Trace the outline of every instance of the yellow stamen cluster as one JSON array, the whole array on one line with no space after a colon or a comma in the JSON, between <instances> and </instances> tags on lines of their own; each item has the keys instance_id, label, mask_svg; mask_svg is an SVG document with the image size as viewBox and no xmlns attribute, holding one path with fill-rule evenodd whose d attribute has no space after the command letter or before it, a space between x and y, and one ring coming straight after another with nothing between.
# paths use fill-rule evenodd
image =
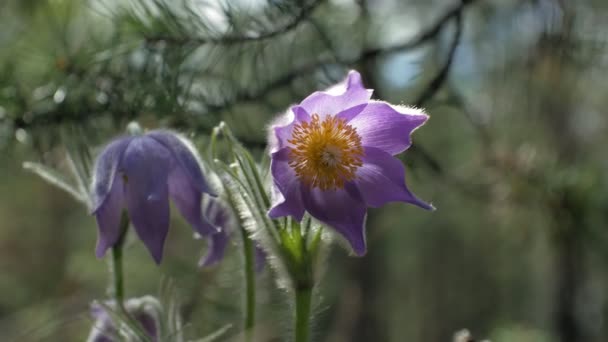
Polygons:
<instances>
[{"instance_id":1,"label":"yellow stamen cluster","mask_svg":"<svg viewBox=\"0 0 608 342\"><path fill-rule=\"evenodd\" d=\"M295 125L291 138L287 141L291 144L289 156L289 164L295 171L300 180L311 187L318 187L323 190L340 189L344 187L345 182L354 180L356 176L356 171L362 164L363 148L361 144L361 139L356 130L344 120L328 115L321 123L319 115L313 114L310 122L305 122Z\"/></svg>"}]
</instances>

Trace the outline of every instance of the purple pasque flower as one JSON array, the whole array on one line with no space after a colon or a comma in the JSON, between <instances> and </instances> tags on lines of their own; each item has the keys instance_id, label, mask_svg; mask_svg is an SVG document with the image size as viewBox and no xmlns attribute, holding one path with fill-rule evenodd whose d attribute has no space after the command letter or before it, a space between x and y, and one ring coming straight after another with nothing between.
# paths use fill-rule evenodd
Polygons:
<instances>
[{"instance_id":1,"label":"purple pasque flower","mask_svg":"<svg viewBox=\"0 0 608 342\"><path fill-rule=\"evenodd\" d=\"M204 199L203 210L204 214L213 225L219 229L215 234L208 236L208 253L199 260L199 267L208 267L213 266L223 259L229 241L236 227L236 220L234 215L227 205L220 200L215 198L208 197ZM259 272L264 268L266 255L262 249L255 242L255 269Z\"/></svg>"},{"instance_id":2,"label":"purple pasque flower","mask_svg":"<svg viewBox=\"0 0 608 342\"><path fill-rule=\"evenodd\" d=\"M139 341L136 334L130 329L126 329L129 325L116 319L119 312L115 301L107 301L103 305L98 302L91 303L91 314L94 320L94 324L86 342L108 342L131 341ZM160 322L161 304L156 298L149 296L145 296L140 298L133 298L126 301L124 305L126 311L129 316L134 319L133 323L139 324L140 331L153 342L158 341L161 333L160 329L161 325Z\"/></svg>"},{"instance_id":3,"label":"purple pasque flower","mask_svg":"<svg viewBox=\"0 0 608 342\"><path fill-rule=\"evenodd\" d=\"M411 145L411 133L426 122L428 116L421 110L404 106L397 106L384 102L370 100L372 91L364 88L359 72L351 71L345 81L325 91L315 92L294 107L272 127L274 135L270 140L271 160L271 171L277 195L269 212L271 218L290 216L301 222L305 212L334 229L347 240L357 255L365 255L366 249L364 221L368 207L379 207L389 202L398 201L410 203L429 210L434 207L418 199L406 186L404 165L394 156L404 151Z\"/></svg>"},{"instance_id":4,"label":"purple pasque flower","mask_svg":"<svg viewBox=\"0 0 608 342\"><path fill-rule=\"evenodd\" d=\"M169 196L184 217L193 227L195 231L202 235L211 235L218 230L202 215L201 206L202 193L214 194L203 176L195 151L186 140L169 131L152 131L144 135L121 137L108 144L97 158L92 189L93 205L93 212L98 223L99 235L96 251L97 257L102 257L107 249L115 245L121 237L121 217L125 208L137 234L147 247L156 263L160 263L169 226Z\"/></svg>"},{"instance_id":5,"label":"purple pasque flower","mask_svg":"<svg viewBox=\"0 0 608 342\"><path fill-rule=\"evenodd\" d=\"M200 267L207 267L215 265L223 259L232 231L232 227L234 224L234 217L225 205L216 199L206 198L203 205L203 210L204 214L213 225L219 229L219 231L209 236L208 237L208 251L206 255L200 259L199 264Z\"/></svg>"}]
</instances>

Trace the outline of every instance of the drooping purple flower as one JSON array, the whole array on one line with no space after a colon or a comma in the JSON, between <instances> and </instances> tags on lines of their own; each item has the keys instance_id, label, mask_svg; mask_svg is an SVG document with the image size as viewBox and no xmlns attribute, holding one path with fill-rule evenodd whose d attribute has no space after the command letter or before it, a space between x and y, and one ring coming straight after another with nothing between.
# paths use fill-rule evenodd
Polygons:
<instances>
[{"instance_id":1,"label":"drooping purple flower","mask_svg":"<svg viewBox=\"0 0 608 342\"><path fill-rule=\"evenodd\" d=\"M227 245L236 227L236 221L233 213L230 211L228 206L217 199L207 197L204 202L203 209L204 214L214 226L218 228L219 232L207 237L208 245L208 253L199 260L199 267L209 267L215 265L222 260L225 254ZM258 273L264 268L266 256L262 249L255 243L255 268Z\"/></svg>"},{"instance_id":2,"label":"drooping purple flower","mask_svg":"<svg viewBox=\"0 0 608 342\"><path fill-rule=\"evenodd\" d=\"M137 337L137 333L133 331L133 327L115 318L119 316L119 311L114 301L107 301L103 305L95 301L91 305L91 314L94 320L94 325L86 342L108 342L131 341L140 341ZM160 318L161 306L158 300L149 296L138 298L133 298L126 301L124 306L127 313L134 321L131 325L135 323L139 324L138 331L144 334L150 341L154 342L158 341L161 334L160 327Z\"/></svg>"},{"instance_id":3,"label":"drooping purple flower","mask_svg":"<svg viewBox=\"0 0 608 342\"><path fill-rule=\"evenodd\" d=\"M417 198L406 186L404 165L394 156L404 151L411 145L411 133L426 122L428 116L418 109L371 100L372 90L364 89L359 72L351 71L346 80L325 91L319 91L310 95L298 105L292 107L272 128L274 136L269 140L271 155L271 171L277 195L269 212L271 218L290 216L301 222L305 212L334 229L347 240L357 255L365 254L366 248L364 223L368 207L379 207L389 202L398 201L410 203L429 210L434 208Z\"/></svg>"},{"instance_id":4,"label":"drooping purple flower","mask_svg":"<svg viewBox=\"0 0 608 342\"><path fill-rule=\"evenodd\" d=\"M99 236L96 251L97 257L102 257L108 249L117 243L122 233L120 225L122 213L125 208L137 234L144 243L156 262L160 263L169 226L169 196L184 217L193 227L195 231L204 236L214 234L217 230L201 213L201 199L203 193L214 194L203 176L194 150L186 140L169 131L152 131L144 135L121 137L108 144L98 157L95 167L95 176L92 187L93 211L98 224Z\"/></svg>"},{"instance_id":5,"label":"drooping purple flower","mask_svg":"<svg viewBox=\"0 0 608 342\"><path fill-rule=\"evenodd\" d=\"M219 228L219 231L208 237L208 252L199 262L199 267L204 267L213 266L223 259L232 231L232 227L234 224L234 220L229 210L219 200L207 198L204 204L204 214L215 227Z\"/></svg>"}]
</instances>

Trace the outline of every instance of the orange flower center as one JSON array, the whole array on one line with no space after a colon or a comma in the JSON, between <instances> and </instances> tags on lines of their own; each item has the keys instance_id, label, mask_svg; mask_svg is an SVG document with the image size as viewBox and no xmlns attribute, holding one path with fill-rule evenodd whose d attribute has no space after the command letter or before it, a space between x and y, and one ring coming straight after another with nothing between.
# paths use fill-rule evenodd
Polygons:
<instances>
[{"instance_id":1,"label":"orange flower center","mask_svg":"<svg viewBox=\"0 0 608 342\"><path fill-rule=\"evenodd\" d=\"M356 129L346 123L344 119L340 119L329 115L321 122L318 114L313 114L311 122L305 122L295 125L291 139L287 141L292 145L289 152L289 164L295 171L300 180L311 187L318 187L323 190L340 189L344 187L345 182L354 180L356 176L356 171L362 164L363 149L360 137L357 133Z\"/></svg>"}]
</instances>

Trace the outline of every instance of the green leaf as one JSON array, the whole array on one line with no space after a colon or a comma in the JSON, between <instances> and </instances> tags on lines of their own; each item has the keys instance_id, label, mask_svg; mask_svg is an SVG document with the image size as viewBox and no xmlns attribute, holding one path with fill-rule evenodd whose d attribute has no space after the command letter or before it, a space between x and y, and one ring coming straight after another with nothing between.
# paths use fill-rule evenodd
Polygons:
<instances>
[{"instance_id":1,"label":"green leaf","mask_svg":"<svg viewBox=\"0 0 608 342\"><path fill-rule=\"evenodd\" d=\"M75 199L80 202L88 206L88 194L82 192L75 186L70 184L66 178L62 174L55 170L49 167L39 163L33 162L23 162L23 168L28 171L36 174L49 183L63 190L69 194Z\"/></svg>"}]
</instances>

